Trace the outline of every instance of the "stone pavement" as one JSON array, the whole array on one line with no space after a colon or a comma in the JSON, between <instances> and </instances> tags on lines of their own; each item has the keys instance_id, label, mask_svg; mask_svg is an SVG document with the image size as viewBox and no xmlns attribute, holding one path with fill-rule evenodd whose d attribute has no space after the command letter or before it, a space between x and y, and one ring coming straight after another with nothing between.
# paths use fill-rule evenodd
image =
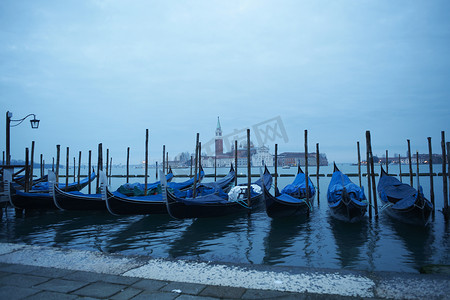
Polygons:
<instances>
[{"instance_id":1,"label":"stone pavement","mask_svg":"<svg viewBox=\"0 0 450 300\"><path fill-rule=\"evenodd\" d=\"M205 299L375 299L449 299L450 291L450 275L429 275L380 272L376 273L333 271L264 267L246 267L230 265L175 261L157 260L145 257L131 257L76 250L66 250L57 248L0 243L0 299L137 299ZM265 283L263 281L274 276ZM234 277L236 281L229 279Z\"/></svg>"},{"instance_id":2,"label":"stone pavement","mask_svg":"<svg viewBox=\"0 0 450 300\"><path fill-rule=\"evenodd\" d=\"M175 282L114 275L101 274L92 272L67 270L61 269L13 264L0 264L0 299L40 299L44 300L59 299L111 299L115 300L136 299L177 299L181 300L196 299L290 299L336 299L336 296L286 292L257 290L234 287L213 286L202 284ZM353 297L338 297L344 299Z\"/></svg>"}]
</instances>

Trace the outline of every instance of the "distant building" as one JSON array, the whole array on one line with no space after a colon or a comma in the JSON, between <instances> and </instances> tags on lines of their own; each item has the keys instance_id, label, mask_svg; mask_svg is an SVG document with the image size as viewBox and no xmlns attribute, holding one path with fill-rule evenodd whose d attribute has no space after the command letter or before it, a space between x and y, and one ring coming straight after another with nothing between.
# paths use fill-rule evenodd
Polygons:
<instances>
[{"instance_id":1,"label":"distant building","mask_svg":"<svg viewBox=\"0 0 450 300\"><path fill-rule=\"evenodd\" d=\"M219 117L218 116L215 132L215 155L213 156L202 154L201 161L203 167L228 167L232 164L235 165L235 156L237 153L237 167L247 167L247 156L248 158L246 143L239 144L236 152L235 145L231 145L231 151L224 153L222 131ZM255 147L251 141L250 143L250 158L251 166L257 167L266 165L271 168L275 164L274 155L270 153L268 146ZM301 152L285 152L278 155L278 164L280 167L287 166L305 165L305 155ZM185 167L191 165L189 153L183 153L178 156L177 157L176 161L170 163L179 167ZM308 156L308 164L311 166L315 166L317 162L316 153L310 153ZM319 156L319 165L323 166L327 166L328 162L325 154L321 153Z\"/></svg>"},{"instance_id":2,"label":"distant building","mask_svg":"<svg viewBox=\"0 0 450 300\"><path fill-rule=\"evenodd\" d=\"M222 131L219 118L218 116L216 131L215 132L215 153L216 157L222 155L223 155L223 144Z\"/></svg>"},{"instance_id":3,"label":"distant building","mask_svg":"<svg viewBox=\"0 0 450 300\"><path fill-rule=\"evenodd\" d=\"M273 155L269 153L269 148L263 145L263 146L256 149L256 153L251 157L252 166L256 167L258 166L262 166L266 165L266 166L270 167L274 165L274 157Z\"/></svg>"},{"instance_id":4,"label":"distant building","mask_svg":"<svg viewBox=\"0 0 450 300\"><path fill-rule=\"evenodd\" d=\"M277 158L277 162L279 166L298 166L299 163L302 166L306 165L305 164L305 153L303 152L286 152L279 154ZM316 153L308 153L308 165L311 166L316 166L317 164L317 157ZM319 165L322 166L328 166L328 161L325 154L320 152L319 157Z\"/></svg>"}]
</instances>

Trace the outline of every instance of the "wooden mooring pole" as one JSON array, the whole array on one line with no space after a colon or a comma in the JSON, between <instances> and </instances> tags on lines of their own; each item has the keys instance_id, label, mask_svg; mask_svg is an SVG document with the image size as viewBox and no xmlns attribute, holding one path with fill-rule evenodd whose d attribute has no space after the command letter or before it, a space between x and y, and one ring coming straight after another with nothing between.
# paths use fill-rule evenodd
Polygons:
<instances>
[{"instance_id":1,"label":"wooden mooring pole","mask_svg":"<svg viewBox=\"0 0 450 300\"><path fill-rule=\"evenodd\" d=\"M369 134L369 144L370 156L371 174L371 178L372 184L371 184L373 196L374 209L375 213L375 218L376 220L378 219L378 215L377 196L376 192L375 175L374 165L373 154L371 144L370 131Z\"/></svg>"},{"instance_id":2,"label":"wooden mooring pole","mask_svg":"<svg viewBox=\"0 0 450 300\"><path fill-rule=\"evenodd\" d=\"M162 165L162 170L163 174L167 174L165 172L165 155L166 157L165 150L165 145L163 145L163 149L162 158L163 158Z\"/></svg>"},{"instance_id":3,"label":"wooden mooring pole","mask_svg":"<svg viewBox=\"0 0 450 300\"><path fill-rule=\"evenodd\" d=\"M29 181L30 173L29 155L29 150L28 146L25 150L25 180L24 182L25 186L24 188L25 192L29 192L30 188L30 179Z\"/></svg>"},{"instance_id":4,"label":"wooden mooring pole","mask_svg":"<svg viewBox=\"0 0 450 300\"><path fill-rule=\"evenodd\" d=\"M428 161L429 165L430 185L430 201L431 201L433 205L433 209L432 214L434 218L435 214L435 203L434 190L433 165L432 150L431 137L427 137L428 143L429 157Z\"/></svg>"},{"instance_id":5,"label":"wooden mooring pole","mask_svg":"<svg viewBox=\"0 0 450 300\"><path fill-rule=\"evenodd\" d=\"M357 142L357 149L358 165L358 172L359 182L359 186L362 187L361 169L361 161L360 148L360 144L358 140Z\"/></svg>"},{"instance_id":6,"label":"wooden mooring pole","mask_svg":"<svg viewBox=\"0 0 450 300\"><path fill-rule=\"evenodd\" d=\"M44 167L43 154L40 154L40 177L42 178L44 175Z\"/></svg>"},{"instance_id":7,"label":"wooden mooring pole","mask_svg":"<svg viewBox=\"0 0 450 300\"><path fill-rule=\"evenodd\" d=\"M73 182L77 181L76 180L76 159L74 155L73 160Z\"/></svg>"},{"instance_id":8,"label":"wooden mooring pole","mask_svg":"<svg viewBox=\"0 0 450 300\"><path fill-rule=\"evenodd\" d=\"M305 155L305 177L306 197L306 201L309 202L310 195L309 188L308 166L308 131L306 130L304 130L304 137Z\"/></svg>"},{"instance_id":9,"label":"wooden mooring pole","mask_svg":"<svg viewBox=\"0 0 450 300\"><path fill-rule=\"evenodd\" d=\"M448 189L447 180L446 159L446 154L445 131L441 131L441 139L442 159L442 167L443 187L443 193L444 207L443 211L446 219L448 219L448 215L449 213L448 209L449 205L448 200Z\"/></svg>"},{"instance_id":10,"label":"wooden mooring pole","mask_svg":"<svg viewBox=\"0 0 450 300\"><path fill-rule=\"evenodd\" d=\"M317 197L318 204L320 204L319 189L319 183L320 159L319 147L319 143L316 143L316 178L317 185L316 189Z\"/></svg>"},{"instance_id":11,"label":"wooden mooring pole","mask_svg":"<svg viewBox=\"0 0 450 300\"><path fill-rule=\"evenodd\" d=\"M65 191L67 192L69 190L68 187L69 168L69 147L66 147L66 170L65 187Z\"/></svg>"},{"instance_id":12,"label":"wooden mooring pole","mask_svg":"<svg viewBox=\"0 0 450 300\"><path fill-rule=\"evenodd\" d=\"M198 161L199 169L199 175L200 177L201 162L201 142L199 142L199 155L198 153L199 157L199 161L198 159L199 163ZM168 159L167 160L168 162ZM199 179L200 181L200 178Z\"/></svg>"},{"instance_id":13,"label":"wooden mooring pole","mask_svg":"<svg viewBox=\"0 0 450 300\"><path fill-rule=\"evenodd\" d=\"M238 169L238 153L237 144L237 140L235 140L235 150L234 148L235 152L235 181L234 183L236 187L237 185Z\"/></svg>"},{"instance_id":14,"label":"wooden mooring pole","mask_svg":"<svg viewBox=\"0 0 450 300\"><path fill-rule=\"evenodd\" d=\"M147 192L148 174L148 147L149 131L150 130L146 129L145 144L145 169L144 189L144 196L147 196Z\"/></svg>"},{"instance_id":15,"label":"wooden mooring pole","mask_svg":"<svg viewBox=\"0 0 450 300\"><path fill-rule=\"evenodd\" d=\"M420 188L419 171L419 154L417 150L416 153L416 164L417 180L417 190L419 193Z\"/></svg>"},{"instance_id":16,"label":"wooden mooring pole","mask_svg":"<svg viewBox=\"0 0 450 300\"><path fill-rule=\"evenodd\" d=\"M217 175L217 156L215 153L214 158L214 181L216 181Z\"/></svg>"},{"instance_id":17,"label":"wooden mooring pole","mask_svg":"<svg viewBox=\"0 0 450 300\"><path fill-rule=\"evenodd\" d=\"M105 168L106 180L108 180L109 176L109 148L107 148L106 151L106 161Z\"/></svg>"},{"instance_id":18,"label":"wooden mooring pole","mask_svg":"<svg viewBox=\"0 0 450 300\"><path fill-rule=\"evenodd\" d=\"M250 129L247 129L247 180L247 204L250 209L251 203L250 199L251 197L251 172L250 153Z\"/></svg>"},{"instance_id":19,"label":"wooden mooring pole","mask_svg":"<svg viewBox=\"0 0 450 300\"><path fill-rule=\"evenodd\" d=\"M98 148L98 155L97 172L98 177L97 175L96 189L96 193L98 193L99 189L99 179L100 171L104 170L103 169L103 160L102 147L102 143L99 143Z\"/></svg>"},{"instance_id":20,"label":"wooden mooring pole","mask_svg":"<svg viewBox=\"0 0 450 300\"><path fill-rule=\"evenodd\" d=\"M450 182L450 142L448 142L446 143L447 149L447 166L448 170L446 174L448 179L449 179ZM447 214L449 214L449 211L447 210ZM447 209L448 209L448 203L447 205Z\"/></svg>"},{"instance_id":21,"label":"wooden mooring pole","mask_svg":"<svg viewBox=\"0 0 450 300\"><path fill-rule=\"evenodd\" d=\"M193 163L193 157L191 154L190 161L190 177L192 177Z\"/></svg>"},{"instance_id":22,"label":"wooden mooring pole","mask_svg":"<svg viewBox=\"0 0 450 300\"><path fill-rule=\"evenodd\" d=\"M278 161L278 144L275 144L275 160L274 164L275 178L274 184L275 190L274 194L277 196L277 183L278 173L277 169Z\"/></svg>"},{"instance_id":23,"label":"wooden mooring pole","mask_svg":"<svg viewBox=\"0 0 450 300\"><path fill-rule=\"evenodd\" d=\"M197 175L198 158L199 146L199 133L197 133L196 136L195 153L194 170L194 177L193 194L193 198L197 197L196 196Z\"/></svg>"},{"instance_id":24,"label":"wooden mooring pole","mask_svg":"<svg viewBox=\"0 0 450 300\"><path fill-rule=\"evenodd\" d=\"M91 172L91 166L92 152L90 149L88 152L88 170L87 174L88 178L90 178ZM88 194L91 194L91 182L89 179L88 188ZM97 174L96 173L97 177L99 176L98 172Z\"/></svg>"},{"instance_id":25,"label":"wooden mooring pole","mask_svg":"<svg viewBox=\"0 0 450 300\"><path fill-rule=\"evenodd\" d=\"M372 200L371 185L371 181L370 162L370 145L369 147L370 141L370 131L366 131L366 156L367 174L367 178L368 192L367 192L369 199L369 209L368 214L369 212L369 218L372 219Z\"/></svg>"},{"instance_id":26,"label":"wooden mooring pole","mask_svg":"<svg viewBox=\"0 0 450 300\"><path fill-rule=\"evenodd\" d=\"M80 185L81 168L81 161L82 153L83 152L79 151L78 167L78 175L77 173L78 177L77 175L78 179L78 185ZM88 177L89 179L89 176Z\"/></svg>"},{"instance_id":27,"label":"wooden mooring pole","mask_svg":"<svg viewBox=\"0 0 450 300\"><path fill-rule=\"evenodd\" d=\"M34 159L34 155L35 141L32 141L31 149L30 166L30 184L29 186L31 190L33 183Z\"/></svg>"},{"instance_id":28,"label":"wooden mooring pole","mask_svg":"<svg viewBox=\"0 0 450 300\"><path fill-rule=\"evenodd\" d=\"M386 150L386 156L385 160L386 159L385 163L386 169L386 173L389 174L388 168L389 168L388 154L388 150Z\"/></svg>"},{"instance_id":29,"label":"wooden mooring pole","mask_svg":"<svg viewBox=\"0 0 450 300\"><path fill-rule=\"evenodd\" d=\"M413 175L412 164L412 160L410 144L410 140L408 138L407 142L408 150L409 169L410 185L412 188L413 184Z\"/></svg>"},{"instance_id":30,"label":"wooden mooring pole","mask_svg":"<svg viewBox=\"0 0 450 300\"><path fill-rule=\"evenodd\" d=\"M129 169L130 153L130 147L127 147L127 157L126 172L126 183L129 183Z\"/></svg>"},{"instance_id":31,"label":"wooden mooring pole","mask_svg":"<svg viewBox=\"0 0 450 300\"><path fill-rule=\"evenodd\" d=\"M400 182L402 182L402 178L401 163L401 158L400 153L398 159L399 157L399 174Z\"/></svg>"},{"instance_id":32,"label":"wooden mooring pole","mask_svg":"<svg viewBox=\"0 0 450 300\"><path fill-rule=\"evenodd\" d=\"M59 187L59 173L60 157L60 145L56 145L57 150L56 165L56 183Z\"/></svg>"},{"instance_id":33,"label":"wooden mooring pole","mask_svg":"<svg viewBox=\"0 0 450 300\"><path fill-rule=\"evenodd\" d=\"M109 185L111 186L112 170L112 157L110 157L109 172L110 176L109 177Z\"/></svg>"}]
</instances>

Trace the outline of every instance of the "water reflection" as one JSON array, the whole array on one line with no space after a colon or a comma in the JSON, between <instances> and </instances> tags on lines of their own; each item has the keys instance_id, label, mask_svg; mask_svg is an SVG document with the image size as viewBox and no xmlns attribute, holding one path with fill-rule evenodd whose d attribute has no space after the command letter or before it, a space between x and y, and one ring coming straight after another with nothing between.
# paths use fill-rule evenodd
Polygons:
<instances>
[{"instance_id":1,"label":"water reflection","mask_svg":"<svg viewBox=\"0 0 450 300\"><path fill-rule=\"evenodd\" d=\"M234 240L234 239L228 237L234 233L242 232L243 224L247 218L247 214L240 216L226 216L218 218L201 218L193 219L191 224L186 227L178 238L169 243L169 248L168 252L170 257L175 258L194 258L198 259L207 255L210 260L214 256L220 259L220 257L233 255L227 252Z\"/></svg>"},{"instance_id":2,"label":"water reflection","mask_svg":"<svg viewBox=\"0 0 450 300\"><path fill-rule=\"evenodd\" d=\"M265 254L263 259L263 263L272 265L285 263L287 258L292 255L292 252L296 253L296 250L289 251L288 249L292 248L297 241L299 235L304 235L308 237L310 230L308 227L309 221L309 216L298 216L300 217L284 218L275 218L270 220L270 229L264 241ZM307 249L309 238L304 238L304 246L303 253L307 254L308 253Z\"/></svg>"},{"instance_id":3,"label":"water reflection","mask_svg":"<svg viewBox=\"0 0 450 300\"><path fill-rule=\"evenodd\" d=\"M401 241L404 247L407 252L403 253L402 257L405 263L412 266L414 269L419 270L421 266L432 263L431 256L432 258L432 245L434 241L434 236L430 233L432 232L431 225L427 226L417 226L403 223L391 218L385 218L382 220L384 225L389 227L393 232Z\"/></svg>"},{"instance_id":4,"label":"water reflection","mask_svg":"<svg viewBox=\"0 0 450 300\"><path fill-rule=\"evenodd\" d=\"M2 220L0 233L2 241L44 245L53 245L54 237L56 231L59 226L67 220L63 212L57 211L49 211L31 210L18 214L15 213L14 209L8 208Z\"/></svg>"},{"instance_id":5,"label":"water reflection","mask_svg":"<svg viewBox=\"0 0 450 300\"><path fill-rule=\"evenodd\" d=\"M327 218L337 247L337 257L342 268L351 268L357 266L362 259L361 256L361 249L368 240L368 219L366 218L360 222L352 223L342 221L333 217L329 214Z\"/></svg>"},{"instance_id":6,"label":"water reflection","mask_svg":"<svg viewBox=\"0 0 450 300\"><path fill-rule=\"evenodd\" d=\"M184 220L176 220L166 215L148 215L146 216L128 216L124 218L124 226L117 228L111 233L107 243L106 249L111 253L118 252L125 254L128 253L143 255L152 255L161 256L165 251L160 248L166 248L170 241L174 239L177 234L185 227L188 221Z\"/></svg>"}]
</instances>

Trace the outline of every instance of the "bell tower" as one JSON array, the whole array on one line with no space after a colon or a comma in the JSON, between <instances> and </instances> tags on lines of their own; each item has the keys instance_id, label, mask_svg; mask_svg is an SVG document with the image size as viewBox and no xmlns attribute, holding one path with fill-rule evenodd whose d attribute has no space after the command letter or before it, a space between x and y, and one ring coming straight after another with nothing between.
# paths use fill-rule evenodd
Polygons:
<instances>
[{"instance_id":1,"label":"bell tower","mask_svg":"<svg viewBox=\"0 0 450 300\"><path fill-rule=\"evenodd\" d=\"M215 132L215 152L216 156L224 154L223 153L223 144L222 131L219 118L218 116L216 131Z\"/></svg>"}]
</instances>

